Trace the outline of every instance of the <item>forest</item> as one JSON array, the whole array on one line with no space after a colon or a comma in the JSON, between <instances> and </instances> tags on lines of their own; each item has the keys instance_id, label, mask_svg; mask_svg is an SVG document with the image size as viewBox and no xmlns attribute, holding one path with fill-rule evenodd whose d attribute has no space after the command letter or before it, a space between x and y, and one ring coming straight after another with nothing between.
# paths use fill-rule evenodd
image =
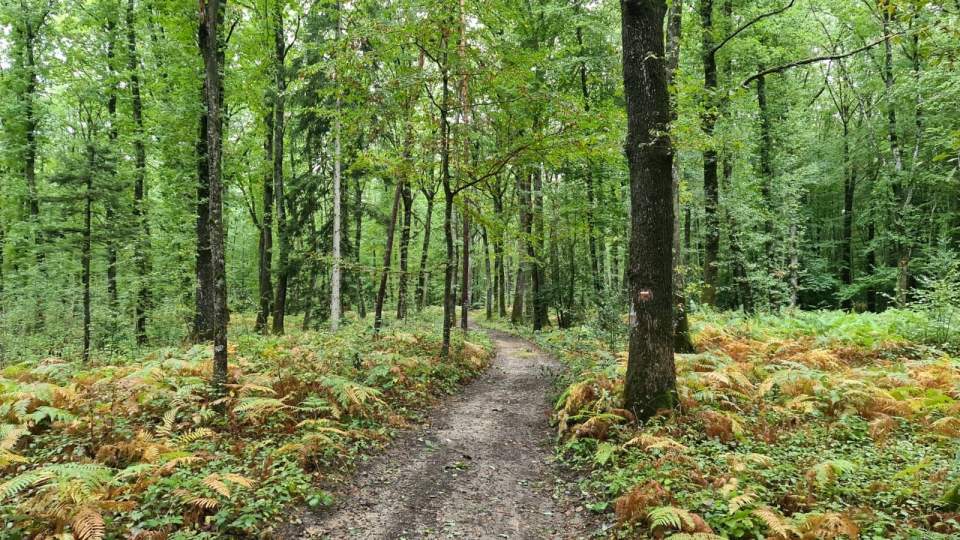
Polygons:
<instances>
[{"instance_id":1,"label":"forest","mask_svg":"<svg viewBox=\"0 0 960 540\"><path fill-rule=\"evenodd\" d=\"M946 539L960 534L960 0L76 0L0 0L0 540L57 539L369 538Z\"/></svg>"}]
</instances>

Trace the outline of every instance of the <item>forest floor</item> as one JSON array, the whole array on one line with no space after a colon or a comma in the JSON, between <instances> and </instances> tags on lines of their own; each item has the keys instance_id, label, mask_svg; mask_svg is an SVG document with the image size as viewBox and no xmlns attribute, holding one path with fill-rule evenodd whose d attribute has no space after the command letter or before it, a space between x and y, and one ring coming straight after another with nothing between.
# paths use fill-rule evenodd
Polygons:
<instances>
[{"instance_id":1,"label":"forest floor","mask_svg":"<svg viewBox=\"0 0 960 540\"><path fill-rule=\"evenodd\" d=\"M554 463L553 432L549 424L551 383L561 365L526 341L506 334L490 331L498 353L490 368L460 393L440 403L428 415L423 426L400 435L385 452L358 468L353 481L338 489L335 506L317 511L308 510L277 537L289 538L583 538L596 528L597 517L584 508L576 483L565 478L560 466Z\"/></svg>"}]
</instances>

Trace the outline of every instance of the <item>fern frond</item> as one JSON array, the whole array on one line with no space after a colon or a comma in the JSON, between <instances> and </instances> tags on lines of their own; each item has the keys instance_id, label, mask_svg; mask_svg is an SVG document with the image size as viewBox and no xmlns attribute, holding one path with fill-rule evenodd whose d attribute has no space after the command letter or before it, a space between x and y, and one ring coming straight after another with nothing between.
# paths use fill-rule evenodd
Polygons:
<instances>
[{"instance_id":1,"label":"fern frond","mask_svg":"<svg viewBox=\"0 0 960 540\"><path fill-rule=\"evenodd\" d=\"M197 441L214 437L215 433L210 428L198 428L178 436L173 439L174 444L178 447L182 447Z\"/></svg>"},{"instance_id":2,"label":"fern frond","mask_svg":"<svg viewBox=\"0 0 960 540\"><path fill-rule=\"evenodd\" d=\"M246 488L252 488L254 484L254 481L241 475L234 473L223 473L221 475L223 479Z\"/></svg>"},{"instance_id":3,"label":"fern frond","mask_svg":"<svg viewBox=\"0 0 960 540\"><path fill-rule=\"evenodd\" d=\"M687 447L671 438L667 437L656 436L644 433L633 438L623 444L624 448L631 446L638 446L644 449L667 449L681 451L688 451Z\"/></svg>"},{"instance_id":4,"label":"fern frond","mask_svg":"<svg viewBox=\"0 0 960 540\"><path fill-rule=\"evenodd\" d=\"M105 533L105 524L103 518L99 512L90 508L84 508L77 513L71 521L71 525L74 535L77 540L101 540Z\"/></svg>"},{"instance_id":5,"label":"fern frond","mask_svg":"<svg viewBox=\"0 0 960 540\"><path fill-rule=\"evenodd\" d=\"M696 524L694 517L690 512L682 508L671 506L662 506L650 510L647 517L651 528L662 527L670 527L680 530L686 527L693 528Z\"/></svg>"},{"instance_id":6,"label":"fern frond","mask_svg":"<svg viewBox=\"0 0 960 540\"><path fill-rule=\"evenodd\" d=\"M728 502L728 514L733 515L741 509L754 503L757 498L756 494L752 492L746 492L731 498Z\"/></svg>"},{"instance_id":7,"label":"fern frond","mask_svg":"<svg viewBox=\"0 0 960 540\"><path fill-rule=\"evenodd\" d=\"M767 527L770 533L774 535L777 540L788 540L800 534L795 527L773 509L767 506L763 506L753 510L752 514L761 520Z\"/></svg>"}]
</instances>

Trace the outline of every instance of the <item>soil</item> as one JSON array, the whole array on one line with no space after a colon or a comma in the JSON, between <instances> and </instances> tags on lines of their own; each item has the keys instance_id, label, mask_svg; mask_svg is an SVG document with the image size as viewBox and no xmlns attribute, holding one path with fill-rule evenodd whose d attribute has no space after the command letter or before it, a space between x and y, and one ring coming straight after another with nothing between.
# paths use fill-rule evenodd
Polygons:
<instances>
[{"instance_id":1,"label":"soil","mask_svg":"<svg viewBox=\"0 0 960 540\"><path fill-rule=\"evenodd\" d=\"M352 479L335 493L336 504L320 511L306 510L280 533L278 538L327 539L410 539L433 538L495 539L564 539L587 538L599 528L596 518L585 507L579 490L553 460L554 431L549 424L551 382L561 365L524 340L503 333L490 331L497 348L497 357L486 372L464 388L460 394L447 399L429 412L423 426L402 433L384 452L361 465Z\"/></svg>"}]
</instances>

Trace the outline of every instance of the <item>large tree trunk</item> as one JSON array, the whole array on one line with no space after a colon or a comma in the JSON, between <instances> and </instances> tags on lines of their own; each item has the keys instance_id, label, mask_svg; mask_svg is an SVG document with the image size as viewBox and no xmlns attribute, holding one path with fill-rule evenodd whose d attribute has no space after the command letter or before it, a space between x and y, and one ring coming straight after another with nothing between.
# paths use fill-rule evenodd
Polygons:
<instances>
[{"instance_id":1,"label":"large tree trunk","mask_svg":"<svg viewBox=\"0 0 960 540\"><path fill-rule=\"evenodd\" d=\"M126 12L128 63L130 81L132 114L135 128L134 145L135 162L134 199L133 211L138 230L135 253L136 267L139 279L137 300L135 308L135 332L137 344L144 345L147 340L146 328L147 314L151 300L151 294L149 285L150 263L149 255L150 241L149 225L145 206L147 194L145 181L146 169L145 136L142 114L142 103L140 90L139 65L137 50L134 12L135 0L128 0Z\"/></svg>"},{"instance_id":2,"label":"large tree trunk","mask_svg":"<svg viewBox=\"0 0 960 540\"><path fill-rule=\"evenodd\" d=\"M283 167L284 136L285 128L285 98L286 84L285 61L285 39L283 31L282 4L277 1L274 12L274 40L275 46L274 71L276 92L274 101L273 176L277 215L279 243L279 271L274 299L272 333L283 334L284 330L288 284L290 276L290 242L291 226L286 214L287 208Z\"/></svg>"},{"instance_id":3,"label":"large tree trunk","mask_svg":"<svg viewBox=\"0 0 960 540\"><path fill-rule=\"evenodd\" d=\"M716 303L717 268L719 257L720 232L719 224L718 154L712 140L717 120L717 111L716 94L718 86L718 73L713 33L713 0L701 0L700 13L703 32L702 37L702 58L706 99L701 112L701 128L708 141L708 145L703 154L703 173L705 232L705 239L703 259L703 285L702 302L712 306Z\"/></svg>"},{"instance_id":4,"label":"large tree trunk","mask_svg":"<svg viewBox=\"0 0 960 540\"><path fill-rule=\"evenodd\" d=\"M205 68L207 123L207 144L209 191L209 233L213 291L213 333L214 349L212 381L217 392L222 394L227 378L227 325L228 321L226 276L225 271L225 248L222 212L221 155L221 116L222 58L219 44L220 27L224 15L225 3L220 0L205 0L201 5L202 28L200 46Z\"/></svg>"},{"instance_id":5,"label":"large tree trunk","mask_svg":"<svg viewBox=\"0 0 960 540\"><path fill-rule=\"evenodd\" d=\"M647 419L662 408L672 407L676 400L676 379L673 354L672 236L673 232L672 149L669 137L670 107L664 60L664 40L663 31L666 2L662 0L621 0L624 71L623 72L628 124L626 150L630 171L631 203L631 234L628 272L633 316L630 327L629 353L623 405L640 419Z\"/></svg>"},{"instance_id":6,"label":"large tree trunk","mask_svg":"<svg viewBox=\"0 0 960 540\"><path fill-rule=\"evenodd\" d=\"M268 321L271 311L273 288L271 276L272 270L273 216L274 193L273 188L273 174L271 165L271 170L263 179L262 203L263 209L259 231L258 252L258 271L259 305L255 326L255 331L259 333L267 332ZM273 108L271 103L270 109L264 116L266 134L264 142L264 151L266 160L272 165L273 157L273 141L274 135Z\"/></svg>"}]
</instances>

